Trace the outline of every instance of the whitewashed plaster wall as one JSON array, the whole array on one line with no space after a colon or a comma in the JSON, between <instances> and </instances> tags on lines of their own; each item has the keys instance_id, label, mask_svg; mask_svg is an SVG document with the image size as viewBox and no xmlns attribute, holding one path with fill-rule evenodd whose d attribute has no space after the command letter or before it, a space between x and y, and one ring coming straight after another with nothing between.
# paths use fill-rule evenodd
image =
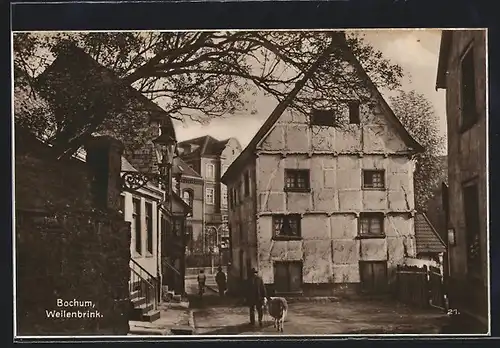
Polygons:
<instances>
[{"instance_id":1,"label":"whitewashed plaster wall","mask_svg":"<svg viewBox=\"0 0 500 348\"><path fill-rule=\"evenodd\" d=\"M365 106L361 111L361 125L345 125L341 128L309 126L307 116L286 111L259 146L256 164L256 188L258 200L257 240L259 269L266 283L273 283L273 260L303 260L303 283L359 283L359 260L372 261L387 260L390 269L403 262L405 256L415 256L414 226L412 212L414 208L413 175L414 163L408 155L409 149L378 108L372 111ZM302 213L302 241L273 241L272 236L272 215L281 213ZM359 212L384 212L384 227L386 239L357 239ZM311 193L284 192L284 168L291 169L310 169ZM385 169L386 190L362 190L362 169Z\"/></svg>"}]
</instances>

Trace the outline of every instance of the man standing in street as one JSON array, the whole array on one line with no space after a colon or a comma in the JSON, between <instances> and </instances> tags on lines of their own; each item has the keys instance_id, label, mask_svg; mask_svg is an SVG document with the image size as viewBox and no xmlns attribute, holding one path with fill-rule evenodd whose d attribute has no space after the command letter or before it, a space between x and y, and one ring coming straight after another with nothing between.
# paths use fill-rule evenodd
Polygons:
<instances>
[{"instance_id":1,"label":"man standing in street","mask_svg":"<svg viewBox=\"0 0 500 348\"><path fill-rule=\"evenodd\" d=\"M252 268L251 275L249 282L250 282L248 290L247 302L250 308L250 321L251 325L255 325L255 309L257 309L258 316L259 326L262 327L263 312L263 308L264 300L266 296L266 290L262 279L255 268Z\"/></svg>"},{"instance_id":2,"label":"man standing in street","mask_svg":"<svg viewBox=\"0 0 500 348\"><path fill-rule=\"evenodd\" d=\"M215 278L218 288L219 293L221 297L223 297L225 293L226 289L226 276L224 272L223 273L222 268L220 265L218 268L218 271Z\"/></svg>"},{"instance_id":3,"label":"man standing in street","mask_svg":"<svg viewBox=\"0 0 500 348\"><path fill-rule=\"evenodd\" d=\"M198 283L198 293L201 300L202 297L204 292L206 280L206 276L203 269L200 269L197 279Z\"/></svg>"}]
</instances>

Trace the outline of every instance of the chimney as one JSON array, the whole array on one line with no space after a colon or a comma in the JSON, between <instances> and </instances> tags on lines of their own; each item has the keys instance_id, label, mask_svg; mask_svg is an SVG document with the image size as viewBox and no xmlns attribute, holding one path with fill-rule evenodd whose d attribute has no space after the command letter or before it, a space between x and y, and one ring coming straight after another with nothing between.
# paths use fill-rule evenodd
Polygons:
<instances>
[{"instance_id":1,"label":"chimney","mask_svg":"<svg viewBox=\"0 0 500 348\"><path fill-rule=\"evenodd\" d=\"M120 208L121 180L120 174L121 170L121 158L124 148L123 143L115 138L108 136L101 136L91 138L86 145L86 161L89 166L92 173L92 191L95 207L103 211L107 211L112 210L117 212Z\"/></svg>"}]
</instances>

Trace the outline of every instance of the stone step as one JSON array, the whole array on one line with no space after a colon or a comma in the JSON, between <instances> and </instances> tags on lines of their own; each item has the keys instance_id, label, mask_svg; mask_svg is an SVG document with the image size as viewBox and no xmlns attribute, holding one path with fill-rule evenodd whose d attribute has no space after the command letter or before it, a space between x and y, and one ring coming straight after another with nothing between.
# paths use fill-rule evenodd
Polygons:
<instances>
[{"instance_id":1,"label":"stone step","mask_svg":"<svg viewBox=\"0 0 500 348\"><path fill-rule=\"evenodd\" d=\"M139 291L137 290L133 290L135 291L130 292L130 298L131 300L135 298L139 297Z\"/></svg>"},{"instance_id":2,"label":"stone step","mask_svg":"<svg viewBox=\"0 0 500 348\"><path fill-rule=\"evenodd\" d=\"M149 304L145 303L141 305L140 305L132 310L135 312L139 314L139 316L141 316L152 310L154 308L153 304Z\"/></svg>"},{"instance_id":3,"label":"stone step","mask_svg":"<svg viewBox=\"0 0 500 348\"><path fill-rule=\"evenodd\" d=\"M153 322L161 317L161 313L160 310L151 310L142 315L143 321Z\"/></svg>"},{"instance_id":4,"label":"stone step","mask_svg":"<svg viewBox=\"0 0 500 348\"><path fill-rule=\"evenodd\" d=\"M179 325L171 328L170 331L172 334L173 335L193 335L194 333L194 328L188 325Z\"/></svg>"},{"instance_id":5,"label":"stone step","mask_svg":"<svg viewBox=\"0 0 500 348\"><path fill-rule=\"evenodd\" d=\"M134 297L136 298L132 298L131 300L134 307L135 308L137 308L142 305L146 303L146 298L144 297Z\"/></svg>"}]
</instances>

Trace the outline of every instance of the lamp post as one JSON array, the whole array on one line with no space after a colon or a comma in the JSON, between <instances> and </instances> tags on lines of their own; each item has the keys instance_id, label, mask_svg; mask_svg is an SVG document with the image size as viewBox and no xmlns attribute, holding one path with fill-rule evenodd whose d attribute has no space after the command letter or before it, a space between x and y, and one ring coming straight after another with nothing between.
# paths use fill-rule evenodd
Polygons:
<instances>
[{"instance_id":1,"label":"lamp post","mask_svg":"<svg viewBox=\"0 0 500 348\"><path fill-rule=\"evenodd\" d=\"M155 146L159 161L158 165L159 173L142 172L134 171L121 171L122 185L122 189L129 191L135 191L145 186L149 181L153 180L157 181L162 185L166 195L165 200L171 196L171 176L170 172L172 167L174 155L175 155L177 143L174 137L170 135L171 130L165 126L160 126L160 135L152 141Z\"/></svg>"},{"instance_id":2,"label":"lamp post","mask_svg":"<svg viewBox=\"0 0 500 348\"><path fill-rule=\"evenodd\" d=\"M177 144L175 140L172 136L168 134L170 129L166 129L163 125L160 129L160 134L157 138L152 141L156 147L159 159L158 167L159 167L160 176L163 180L164 190L166 195L165 199L169 198L168 199L169 206L169 210L171 210L171 202L170 197L172 193L172 187L171 170L173 165L173 161L176 150Z\"/></svg>"}]
</instances>

